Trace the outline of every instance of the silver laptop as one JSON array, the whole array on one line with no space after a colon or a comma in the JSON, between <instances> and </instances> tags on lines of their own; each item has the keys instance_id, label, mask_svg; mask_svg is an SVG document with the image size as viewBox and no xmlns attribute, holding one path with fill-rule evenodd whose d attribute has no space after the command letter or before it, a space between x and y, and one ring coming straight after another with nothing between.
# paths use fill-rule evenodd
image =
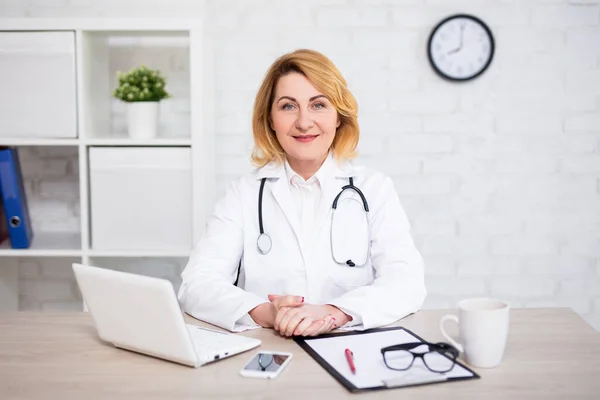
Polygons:
<instances>
[{"instance_id":1,"label":"silver laptop","mask_svg":"<svg viewBox=\"0 0 600 400\"><path fill-rule=\"evenodd\" d=\"M261 344L260 340L199 327L186 324L172 285L168 280L73 263L73 270L84 300L93 319L100 338L113 344L117 347L195 367L255 348Z\"/></svg>"}]
</instances>

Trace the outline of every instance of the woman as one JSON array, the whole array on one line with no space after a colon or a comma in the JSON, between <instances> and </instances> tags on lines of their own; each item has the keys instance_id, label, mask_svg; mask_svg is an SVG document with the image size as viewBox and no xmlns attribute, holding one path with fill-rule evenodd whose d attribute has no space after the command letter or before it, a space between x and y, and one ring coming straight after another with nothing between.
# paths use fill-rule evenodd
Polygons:
<instances>
[{"instance_id":1,"label":"woman","mask_svg":"<svg viewBox=\"0 0 600 400\"><path fill-rule=\"evenodd\" d=\"M319 335L341 326L366 329L391 323L420 309L426 295L422 258L413 243L408 222L390 178L378 172L351 163L359 137L356 100L348 89L344 78L329 59L316 51L300 50L280 57L269 69L255 100L253 118L255 148L252 158L257 170L233 182L219 202L183 273L179 298L185 312L197 318L233 331L240 331L256 327L272 327L282 335ZM332 208L337 195L335 218ZM337 196L347 184L352 186Z\"/></svg>"}]
</instances>

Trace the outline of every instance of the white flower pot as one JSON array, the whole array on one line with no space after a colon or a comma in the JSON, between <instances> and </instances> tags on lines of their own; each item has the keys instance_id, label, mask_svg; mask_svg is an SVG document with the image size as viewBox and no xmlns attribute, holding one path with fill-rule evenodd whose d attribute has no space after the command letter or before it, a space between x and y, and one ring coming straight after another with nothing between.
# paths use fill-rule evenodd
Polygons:
<instances>
[{"instance_id":1,"label":"white flower pot","mask_svg":"<svg viewBox=\"0 0 600 400\"><path fill-rule=\"evenodd\" d=\"M159 102L156 101L152 102L133 102L127 103L128 111L128 133L131 138L142 139L154 138L157 136L158 128L158 122Z\"/></svg>"}]
</instances>

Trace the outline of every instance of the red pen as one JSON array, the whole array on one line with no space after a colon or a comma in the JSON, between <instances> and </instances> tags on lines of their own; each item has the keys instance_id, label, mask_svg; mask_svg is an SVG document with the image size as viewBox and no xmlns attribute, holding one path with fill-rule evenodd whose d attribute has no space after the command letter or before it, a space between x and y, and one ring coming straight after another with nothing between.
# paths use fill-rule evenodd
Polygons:
<instances>
[{"instance_id":1,"label":"red pen","mask_svg":"<svg viewBox=\"0 0 600 400\"><path fill-rule=\"evenodd\" d=\"M345 349L345 355L351 371L354 375L356 373L356 369L355 367L353 354L351 350L347 349Z\"/></svg>"}]
</instances>

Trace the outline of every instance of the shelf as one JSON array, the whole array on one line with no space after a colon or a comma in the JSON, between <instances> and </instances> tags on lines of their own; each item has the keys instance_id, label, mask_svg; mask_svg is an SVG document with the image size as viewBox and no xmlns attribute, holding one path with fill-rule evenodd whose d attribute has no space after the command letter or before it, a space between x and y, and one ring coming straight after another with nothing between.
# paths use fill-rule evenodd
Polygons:
<instances>
[{"instance_id":1,"label":"shelf","mask_svg":"<svg viewBox=\"0 0 600 400\"><path fill-rule=\"evenodd\" d=\"M0 244L0 257L20 257L24 256L29 257L78 257L82 255L81 244L81 235L77 232L73 233L53 232L45 232L35 234L29 249L12 249L8 240Z\"/></svg>"},{"instance_id":2,"label":"shelf","mask_svg":"<svg viewBox=\"0 0 600 400\"><path fill-rule=\"evenodd\" d=\"M81 237L79 233L59 233L44 232L35 235L30 248L26 249L11 249L8 239L0 244L0 257L79 257L86 255L93 257L149 258L188 258L192 250L166 250L162 251L142 250L89 250L85 251L81 250Z\"/></svg>"},{"instance_id":3,"label":"shelf","mask_svg":"<svg viewBox=\"0 0 600 400\"><path fill-rule=\"evenodd\" d=\"M79 144L81 140L77 139L53 138L8 138L0 137L0 146L10 146L14 147L19 146L75 146Z\"/></svg>"},{"instance_id":4,"label":"shelf","mask_svg":"<svg viewBox=\"0 0 600 400\"><path fill-rule=\"evenodd\" d=\"M191 250L167 250L163 251L137 250L95 250L91 249L86 254L91 257L96 257L135 258L187 258L191 255Z\"/></svg>"},{"instance_id":5,"label":"shelf","mask_svg":"<svg viewBox=\"0 0 600 400\"><path fill-rule=\"evenodd\" d=\"M155 147L182 147L191 146L192 142L190 138L165 138L143 139L119 138L102 138L80 139L59 139L61 138L50 139L22 138L24 139L12 138L0 138L0 146L16 147L21 146L76 146L82 143L88 146L109 146L113 147L126 146Z\"/></svg>"},{"instance_id":6,"label":"shelf","mask_svg":"<svg viewBox=\"0 0 600 400\"><path fill-rule=\"evenodd\" d=\"M139 147L141 152L185 150L194 158L189 167L190 178L185 178L186 193L180 197L191 203L185 225L192 239L199 226L204 226L204 215L213 196L212 180L204 177L213 175L213 154L207 151L213 141L201 132L211 125L212 112L203 107L205 101L210 109L214 95L209 85L205 92L204 83L212 83L212 55L202 45L203 36L202 19L147 18L0 18L0 31L44 32L55 31L67 32L74 39L68 48L69 55L74 53L75 102L74 106L76 130L69 136L51 132L42 125L37 137L20 137L8 129L0 139L0 146L19 147L24 181L34 233L32 245L27 249L11 249L9 240L0 244L0 266L14 261L9 258L80 258L83 262L93 258L106 263L113 257L135 264L138 259L151 259L139 264L144 268L149 264L164 264L162 259L188 260L191 252L189 241L176 241L174 245L143 246L132 242L129 246L138 246L137 250L104 250L88 247L97 245L97 239L103 232L93 234L90 155L98 149L117 153ZM127 133L127 105L111 95L118 83L117 71L126 71L142 64L161 71L167 79L167 90L173 97L160 103L158 137L147 139L130 138ZM114 193L114 181L101 194ZM156 192L156 177L152 175L149 180ZM174 179L168 178L164 183L171 185ZM126 189L135 179L123 185ZM144 220L133 220L141 226ZM176 208L184 209L179 202Z\"/></svg>"},{"instance_id":7,"label":"shelf","mask_svg":"<svg viewBox=\"0 0 600 400\"><path fill-rule=\"evenodd\" d=\"M158 146L162 147L175 146L191 146L191 139L187 138L165 138L143 139L121 138L94 138L92 139L85 139L84 143L89 146L109 146L113 147L124 146L140 146L144 147L151 146Z\"/></svg>"},{"instance_id":8,"label":"shelf","mask_svg":"<svg viewBox=\"0 0 600 400\"><path fill-rule=\"evenodd\" d=\"M180 145L179 139L189 140L182 145L188 145L191 137L191 80L190 31L148 31L126 32L116 29L111 31L85 30L78 34L78 54L82 55L79 70L80 131L84 140L114 140L114 138L127 137L127 107L125 103L114 98L113 91L118 85L118 72L124 72L143 65L151 69L160 70L167 80L166 89L172 97L161 102L158 118L159 140L148 145L159 145L176 146ZM169 138L177 139L171 143Z\"/></svg>"},{"instance_id":9,"label":"shelf","mask_svg":"<svg viewBox=\"0 0 600 400\"><path fill-rule=\"evenodd\" d=\"M192 18L0 18L0 25L3 31L15 31L23 30L27 31L46 30L54 31L59 30L113 31L133 32L136 31L152 31L156 32L173 31L184 31L201 28L201 20Z\"/></svg>"}]
</instances>

